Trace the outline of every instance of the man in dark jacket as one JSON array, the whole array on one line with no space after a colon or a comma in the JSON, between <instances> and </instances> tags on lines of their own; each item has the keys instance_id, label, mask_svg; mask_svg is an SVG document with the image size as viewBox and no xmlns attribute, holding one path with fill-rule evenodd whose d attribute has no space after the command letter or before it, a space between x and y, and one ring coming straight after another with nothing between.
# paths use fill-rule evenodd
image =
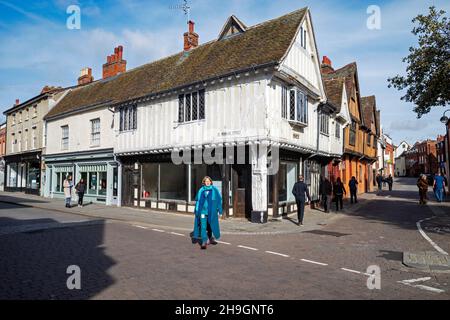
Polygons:
<instances>
[{"instance_id":1,"label":"man in dark jacket","mask_svg":"<svg viewBox=\"0 0 450 320\"><path fill-rule=\"evenodd\" d=\"M295 183L292 192L295 197L297 205L298 220L298 224L299 226L303 226L304 209L306 203L310 201L310 197L308 187L304 182L304 180L303 176L299 176L299 181Z\"/></svg>"},{"instance_id":2,"label":"man in dark jacket","mask_svg":"<svg viewBox=\"0 0 450 320\"><path fill-rule=\"evenodd\" d=\"M349 186L351 198L351 204L359 202L357 200L357 194L358 182L355 177L356 176L352 176L351 180L349 182Z\"/></svg>"},{"instance_id":3,"label":"man in dark jacket","mask_svg":"<svg viewBox=\"0 0 450 320\"><path fill-rule=\"evenodd\" d=\"M328 178L326 176L323 180L321 189L321 193L323 204L324 210L327 214L328 213L330 208L332 197L332 193L333 189L332 188L332 184Z\"/></svg>"}]
</instances>

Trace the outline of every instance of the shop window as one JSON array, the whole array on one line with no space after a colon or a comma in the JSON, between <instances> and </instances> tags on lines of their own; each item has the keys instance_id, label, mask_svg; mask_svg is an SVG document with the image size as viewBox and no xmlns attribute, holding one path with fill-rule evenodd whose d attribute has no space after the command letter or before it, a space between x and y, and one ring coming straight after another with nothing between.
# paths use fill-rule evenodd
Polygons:
<instances>
[{"instance_id":1,"label":"shop window","mask_svg":"<svg viewBox=\"0 0 450 320\"><path fill-rule=\"evenodd\" d=\"M157 199L158 182L158 178L159 164L153 163L143 163L141 169L142 167L142 185L141 187L142 193L141 197L144 199Z\"/></svg>"},{"instance_id":2,"label":"shop window","mask_svg":"<svg viewBox=\"0 0 450 320\"><path fill-rule=\"evenodd\" d=\"M99 172L99 190L98 195L105 196L106 196L107 190L107 172Z\"/></svg>"},{"instance_id":3,"label":"shop window","mask_svg":"<svg viewBox=\"0 0 450 320\"><path fill-rule=\"evenodd\" d=\"M88 194L91 195L97 195L98 185L98 173L96 172L89 172L88 175Z\"/></svg>"},{"instance_id":4,"label":"shop window","mask_svg":"<svg viewBox=\"0 0 450 320\"><path fill-rule=\"evenodd\" d=\"M186 165L175 165L171 163L164 163L160 165L161 174L160 183L160 199L177 200L187 200L187 192L186 169Z\"/></svg>"},{"instance_id":5,"label":"shop window","mask_svg":"<svg viewBox=\"0 0 450 320\"><path fill-rule=\"evenodd\" d=\"M38 162L32 162L34 163L29 163L28 169L27 180L27 188L32 189L39 189L40 185L40 163Z\"/></svg>"}]
</instances>

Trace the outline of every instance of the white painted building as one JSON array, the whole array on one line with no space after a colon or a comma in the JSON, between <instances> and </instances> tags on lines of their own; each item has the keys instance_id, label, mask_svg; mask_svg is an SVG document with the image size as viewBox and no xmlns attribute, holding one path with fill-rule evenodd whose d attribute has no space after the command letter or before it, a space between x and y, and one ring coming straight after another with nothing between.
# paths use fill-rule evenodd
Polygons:
<instances>
[{"instance_id":1,"label":"white painted building","mask_svg":"<svg viewBox=\"0 0 450 320\"><path fill-rule=\"evenodd\" d=\"M303 174L311 189L313 200L318 200L319 176L325 174L328 163L342 155L343 128L348 120L348 108L338 115L336 105L328 101L321 76L320 63L309 10L305 8L249 28L233 15L227 20L217 40L198 46L199 37L194 31L194 23L189 21L189 31L184 36L184 51L115 76L88 84L70 92L59 108L69 113L96 107L115 110L113 132L114 152L118 165L118 182L121 187L119 205L146 207L157 209L193 212L196 193L205 175L211 176L216 186L223 191L225 214L251 217L253 221L265 221L268 214L277 215L295 210L295 203L291 190L299 174ZM118 56L108 58L108 64L122 64L121 49ZM63 121L53 124L62 133ZM80 121L85 122L93 117L86 115Z\"/></svg>"},{"instance_id":2,"label":"white painted building","mask_svg":"<svg viewBox=\"0 0 450 320\"><path fill-rule=\"evenodd\" d=\"M67 108L72 103L70 97L78 91L90 85L92 77L86 81L83 69L78 86L67 90L65 98L50 112L45 116L45 138L46 152L44 156L46 168L45 174L47 183L44 192L44 197L59 198L64 198L63 182L68 176L72 176L74 185L82 179L86 182L85 202L102 203L109 205L117 205L120 193L118 171L118 166L113 154L114 140L114 114L107 106L101 105L87 106L77 109ZM77 199L76 193L74 189L73 196Z\"/></svg>"}]
</instances>

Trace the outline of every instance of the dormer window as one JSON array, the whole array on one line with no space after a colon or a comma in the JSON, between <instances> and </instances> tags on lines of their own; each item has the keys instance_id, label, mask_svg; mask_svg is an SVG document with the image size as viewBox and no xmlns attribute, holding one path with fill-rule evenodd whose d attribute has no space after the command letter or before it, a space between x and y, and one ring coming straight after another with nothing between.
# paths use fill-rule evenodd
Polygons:
<instances>
[{"instance_id":1,"label":"dormer window","mask_svg":"<svg viewBox=\"0 0 450 320\"><path fill-rule=\"evenodd\" d=\"M226 39L231 37L242 33L245 32L247 28L245 24L236 17L236 16L232 15L227 21L222 29L221 33L220 33L218 38L219 40Z\"/></svg>"}]
</instances>

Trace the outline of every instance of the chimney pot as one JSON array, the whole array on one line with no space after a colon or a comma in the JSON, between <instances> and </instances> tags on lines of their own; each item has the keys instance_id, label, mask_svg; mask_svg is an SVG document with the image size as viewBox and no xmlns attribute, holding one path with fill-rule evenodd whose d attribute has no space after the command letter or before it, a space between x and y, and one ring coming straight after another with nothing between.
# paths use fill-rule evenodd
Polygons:
<instances>
[{"instance_id":1,"label":"chimney pot","mask_svg":"<svg viewBox=\"0 0 450 320\"><path fill-rule=\"evenodd\" d=\"M107 56L107 61L108 62L103 65L103 79L107 78L112 77L120 73L126 72L126 60L123 60L123 46L119 46L114 48L114 54Z\"/></svg>"},{"instance_id":2,"label":"chimney pot","mask_svg":"<svg viewBox=\"0 0 450 320\"><path fill-rule=\"evenodd\" d=\"M94 79L92 75L92 69L90 68L83 68L80 73L80 77L78 79L78 85L82 85L87 84L93 82Z\"/></svg>"},{"instance_id":3,"label":"chimney pot","mask_svg":"<svg viewBox=\"0 0 450 320\"><path fill-rule=\"evenodd\" d=\"M184 33L184 51L188 51L194 48L198 47L199 40L199 36L198 34L194 32L194 28L195 24L194 22L190 20L188 23L189 28L188 32Z\"/></svg>"},{"instance_id":4,"label":"chimney pot","mask_svg":"<svg viewBox=\"0 0 450 320\"><path fill-rule=\"evenodd\" d=\"M328 65L328 66L332 67L332 63L330 59L326 56L323 56L322 64Z\"/></svg>"}]
</instances>

